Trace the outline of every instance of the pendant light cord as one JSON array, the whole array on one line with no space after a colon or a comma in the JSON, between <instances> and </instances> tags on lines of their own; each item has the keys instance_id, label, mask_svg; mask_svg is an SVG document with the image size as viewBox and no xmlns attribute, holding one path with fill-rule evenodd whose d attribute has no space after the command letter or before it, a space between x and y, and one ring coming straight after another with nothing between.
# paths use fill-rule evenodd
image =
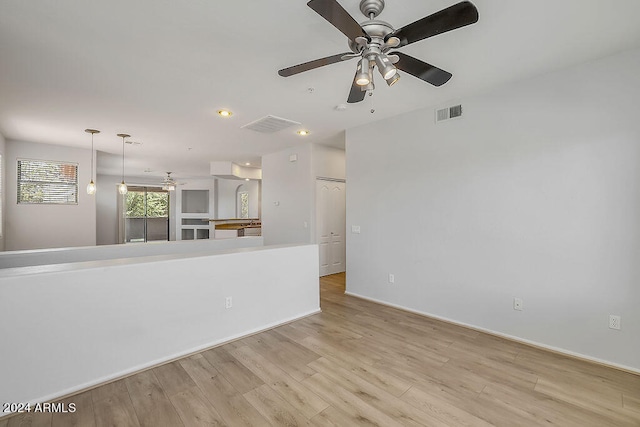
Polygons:
<instances>
[{"instance_id":1,"label":"pendant light cord","mask_svg":"<svg viewBox=\"0 0 640 427\"><path fill-rule=\"evenodd\" d=\"M94 133L92 133L92 143L91 162L91 180L93 183L94 159Z\"/></svg>"},{"instance_id":2,"label":"pendant light cord","mask_svg":"<svg viewBox=\"0 0 640 427\"><path fill-rule=\"evenodd\" d=\"M124 165L125 158L125 152L124 154L125 148L125 137L122 137L122 181L124 184L124 180L125 164Z\"/></svg>"}]
</instances>

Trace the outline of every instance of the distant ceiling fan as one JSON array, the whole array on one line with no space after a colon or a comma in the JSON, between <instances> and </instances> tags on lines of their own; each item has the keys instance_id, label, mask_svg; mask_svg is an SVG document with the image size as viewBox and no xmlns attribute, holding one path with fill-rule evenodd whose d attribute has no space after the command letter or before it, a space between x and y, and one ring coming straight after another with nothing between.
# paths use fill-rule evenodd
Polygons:
<instances>
[{"instance_id":1,"label":"distant ceiling fan","mask_svg":"<svg viewBox=\"0 0 640 427\"><path fill-rule=\"evenodd\" d=\"M174 191L176 188L177 183L176 182L171 176L171 172L166 172L167 174L162 183L162 189L166 191Z\"/></svg>"},{"instance_id":2,"label":"distant ceiling fan","mask_svg":"<svg viewBox=\"0 0 640 427\"><path fill-rule=\"evenodd\" d=\"M310 0L307 5L348 37L351 51L315 60L279 70L279 76L287 77L317 68L355 58L360 58L347 103L354 103L362 101L367 93L373 91L373 69L377 66L382 76L390 87L399 80L398 69L410 74L435 86L441 86L451 78L452 74L427 63L398 51L390 52L391 49L400 48L418 41L478 22L478 11L470 1L463 1L398 29L394 29L389 23L374 19L383 11L385 4L384 0L360 0L360 10L369 19L360 25L336 0Z\"/></svg>"}]
</instances>

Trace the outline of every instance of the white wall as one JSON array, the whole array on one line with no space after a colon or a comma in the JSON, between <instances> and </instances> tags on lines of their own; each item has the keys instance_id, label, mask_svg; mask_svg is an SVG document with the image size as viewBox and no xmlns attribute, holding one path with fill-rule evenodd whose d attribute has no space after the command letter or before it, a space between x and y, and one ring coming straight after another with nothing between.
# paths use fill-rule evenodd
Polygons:
<instances>
[{"instance_id":1,"label":"white wall","mask_svg":"<svg viewBox=\"0 0 640 427\"><path fill-rule=\"evenodd\" d=\"M463 99L464 118L433 125L434 109L417 111L347 132L347 225L361 225L362 234L348 234L347 268L349 292L410 309L612 363L640 371L640 262L640 126L637 103L640 98L640 49L502 87L481 96ZM619 332L608 328L608 314L622 315L622 328ZM524 299L524 311L513 311L513 297ZM395 273L395 285L388 284L388 273Z\"/></svg>"},{"instance_id":2,"label":"white wall","mask_svg":"<svg viewBox=\"0 0 640 427\"><path fill-rule=\"evenodd\" d=\"M46 401L248 334L319 311L317 249L315 245L293 247L275 247L250 250L245 249L214 255L200 253L190 257L178 256L62 265L36 270L30 267L0 271L0 334L3 348L0 366L0 402L27 402ZM233 307L225 310L225 297L232 297Z\"/></svg>"},{"instance_id":3,"label":"white wall","mask_svg":"<svg viewBox=\"0 0 640 427\"><path fill-rule=\"evenodd\" d=\"M266 244L315 243L315 218L316 214L315 201L316 177L339 179L345 179L345 152L341 149L320 144L305 143L298 146L264 156L262 160L263 179L262 184L262 231ZM297 161L291 163L290 156L297 155ZM333 140L345 137L340 133Z\"/></svg>"},{"instance_id":4,"label":"white wall","mask_svg":"<svg viewBox=\"0 0 640 427\"><path fill-rule=\"evenodd\" d=\"M1 155L0 164L0 212L1 216L0 221L0 251L3 251L5 248L5 238L6 230L5 226L6 206L6 163L5 156L6 148L5 150L6 142L4 137L0 132L0 157Z\"/></svg>"},{"instance_id":5,"label":"white wall","mask_svg":"<svg viewBox=\"0 0 640 427\"><path fill-rule=\"evenodd\" d=\"M310 243L313 235L311 222L314 209L314 179L312 169L312 149L310 143L304 143L298 146L275 153L263 156L262 161L263 180L262 185L262 234L266 245L277 244ZM297 161L291 162L290 155L297 155Z\"/></svg>"},{"instance_id":6,"label":"white wall","mask_svg":"<svg viewBox=\"0 0 640 427\"><path fill-rule=\"evenodd\" d=\"M312 147L313 172L315 177L338 179L346 179L346 161L345 150L324 145L318 144L313 144ZM344 139L344 133L341 134Z\"/></svg>"},{"instance_id":7,"label":"white wall","mask_svg":"<svg viewBox=\"0 0 640 427\"><path fill-rule=\"evenodd\" d=\"M95 196L87 195L85 189L91 178L90 174L91 150L80 149L39 143L7 140L5 162L6 170L5 190L6 188L5 249L12 250L80 246L96 245L96 203ZM43 205L17 204L17 162L18 158L60 161L78 163L78 205Z\"/></svg>"},{"instance_id":8,"label":"white wall","mask_svg":"<svg viewBox=\"0 0 640 427\"><path fill-rule=\"evenodd\" d=\"M121 182L121 177L105 175L97 175L96 178L96 237L98 245L109 245L118 243L118 206L117 201L119 194L117 190L117 185Z\"/></svg>"},{"instance_id":9,"label":"white wall","mask_svg":"<svg viewBox=\"0 0 640 427\"><path fill-rule=\"evenodd\" d=\"M217 178L217 214L216 218L221 219L229 219L238 218L238 212L236 212L238 187L242 186L239 191L247 191L249 194L249 218L259 218L260 214L260 181L254 180L248 181L242 180Z\"/></svg>"}]
</instances>

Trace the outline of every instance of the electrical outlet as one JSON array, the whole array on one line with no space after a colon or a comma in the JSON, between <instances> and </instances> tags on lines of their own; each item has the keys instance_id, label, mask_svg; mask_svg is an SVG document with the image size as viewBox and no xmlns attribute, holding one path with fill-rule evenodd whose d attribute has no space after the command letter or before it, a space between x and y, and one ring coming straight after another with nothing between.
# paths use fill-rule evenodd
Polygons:
<instances>
[{"instance_id":1,"label":"electrical outlet","mask_svg":"<svg viewBox=\"0 0 640 427\"><path fill-rule=\"evenodd\" d=\"M352 225L351 230L352 233L356 234L360 234L361 230L360 226L354 225Z\"/></svg>"},{"instance_id":2,"label":"electrical outlet","mask_svg":"<svg viewBox=\"0 0 640 427\"><path fill-rule=\"evenodd\" d=\"M523 309L523 300L520 298L514 298L513 303L513 309L518 311L522 311Z\"/></svg>"},{"instance_id":3,"label":"electrical outlet","mask_svg":"<svg viewBox=\"0 0 640 427\"><path fill-rule=\"evenodd\" d=\"M389 283L391 284L395 283L395 278L394 274L389 274L388 279Z\"/></svg>"},{"instance_id":4,"label":"electrical outlet","mask_svg":"<svg viewBox=\"0 0 640 427\"><path fill-rule=\"evenodd\" d=\"M621 317L616 315L610 315L609 318L609 328L611 329L620 330L621 328Z\"/></svg>"},{"instance_id":5,"label":"electrical outlet","mask_svg":"<svg viewBox=\"0 0 640 427\"><path fill-rule=\"evenodd\" d=\"M226 297L225 300L225 308L228 309L232 308L232 297Z\"/></svg>"}]
</instances>

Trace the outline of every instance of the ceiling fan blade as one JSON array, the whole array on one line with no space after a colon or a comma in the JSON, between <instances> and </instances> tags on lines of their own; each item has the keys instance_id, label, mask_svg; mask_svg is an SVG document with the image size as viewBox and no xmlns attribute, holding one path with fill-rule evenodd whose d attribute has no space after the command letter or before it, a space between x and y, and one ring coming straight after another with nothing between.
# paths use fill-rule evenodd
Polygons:
<instances>
[{"instance_id":1,"label":"ceiling fan blade","mask_svg":"<svg viewBox=\"0 0 640 427\"><path fill-rule=\"evenodd\" d=\"M356 81L357 73L355 74L352 85L347 101L347 103L355 103L363 101L366 95L366 90L362 90L361 86L357 85L355 81Z\"/></svg>"},{"instance_id":2,"label":"ceiling fan blade","mask_svg":"<svg viewBox=\"0 0 640 427\"><path fill-rule=\"evenodd\" d=\"M367 34L353 17L335 0L312 0L307 3L307 5L344 34L352 41L359 37L370 38Z\"/></svg>"},{"instance_id":3,"label":"ceiling fan blade","mask_svg":"<svg viewBox=\"0 0 640 427\"><path fill-rule=\"evenodd\" d=\"M353 54L353 52L347 52L327 57L311 61L286 68L278 71L278 74L283 77L288 77L300 73L324 66L344 61L344 60L353 59L350 57L343 59L343 56Z\"/></svg>"},{"instance_id":4,"label":"ceiling fan blade","mask_svg":"<svg viewBox=\"0 0 640 427\"><path fill-rule=\"evenodd\" d=\"M472 24L478 21L478 12L475 6L469 1L463 1L405 26L386 36L385 41L394 36L400 39L400 47L443 33Z\"/></svg>"},{"instance_id":5,"label":"ceiling fan blade","mask_svg":"<svg viewBox=\"0 0 640 427\"><path fill-rule=\"evenodd\" d=\"M452 74L401 52L394 52L392 53L399 56L399 61L394 65L399 69L435 86L440 86L447 82L452 76Z\"/></svg>"}]
</instances>

